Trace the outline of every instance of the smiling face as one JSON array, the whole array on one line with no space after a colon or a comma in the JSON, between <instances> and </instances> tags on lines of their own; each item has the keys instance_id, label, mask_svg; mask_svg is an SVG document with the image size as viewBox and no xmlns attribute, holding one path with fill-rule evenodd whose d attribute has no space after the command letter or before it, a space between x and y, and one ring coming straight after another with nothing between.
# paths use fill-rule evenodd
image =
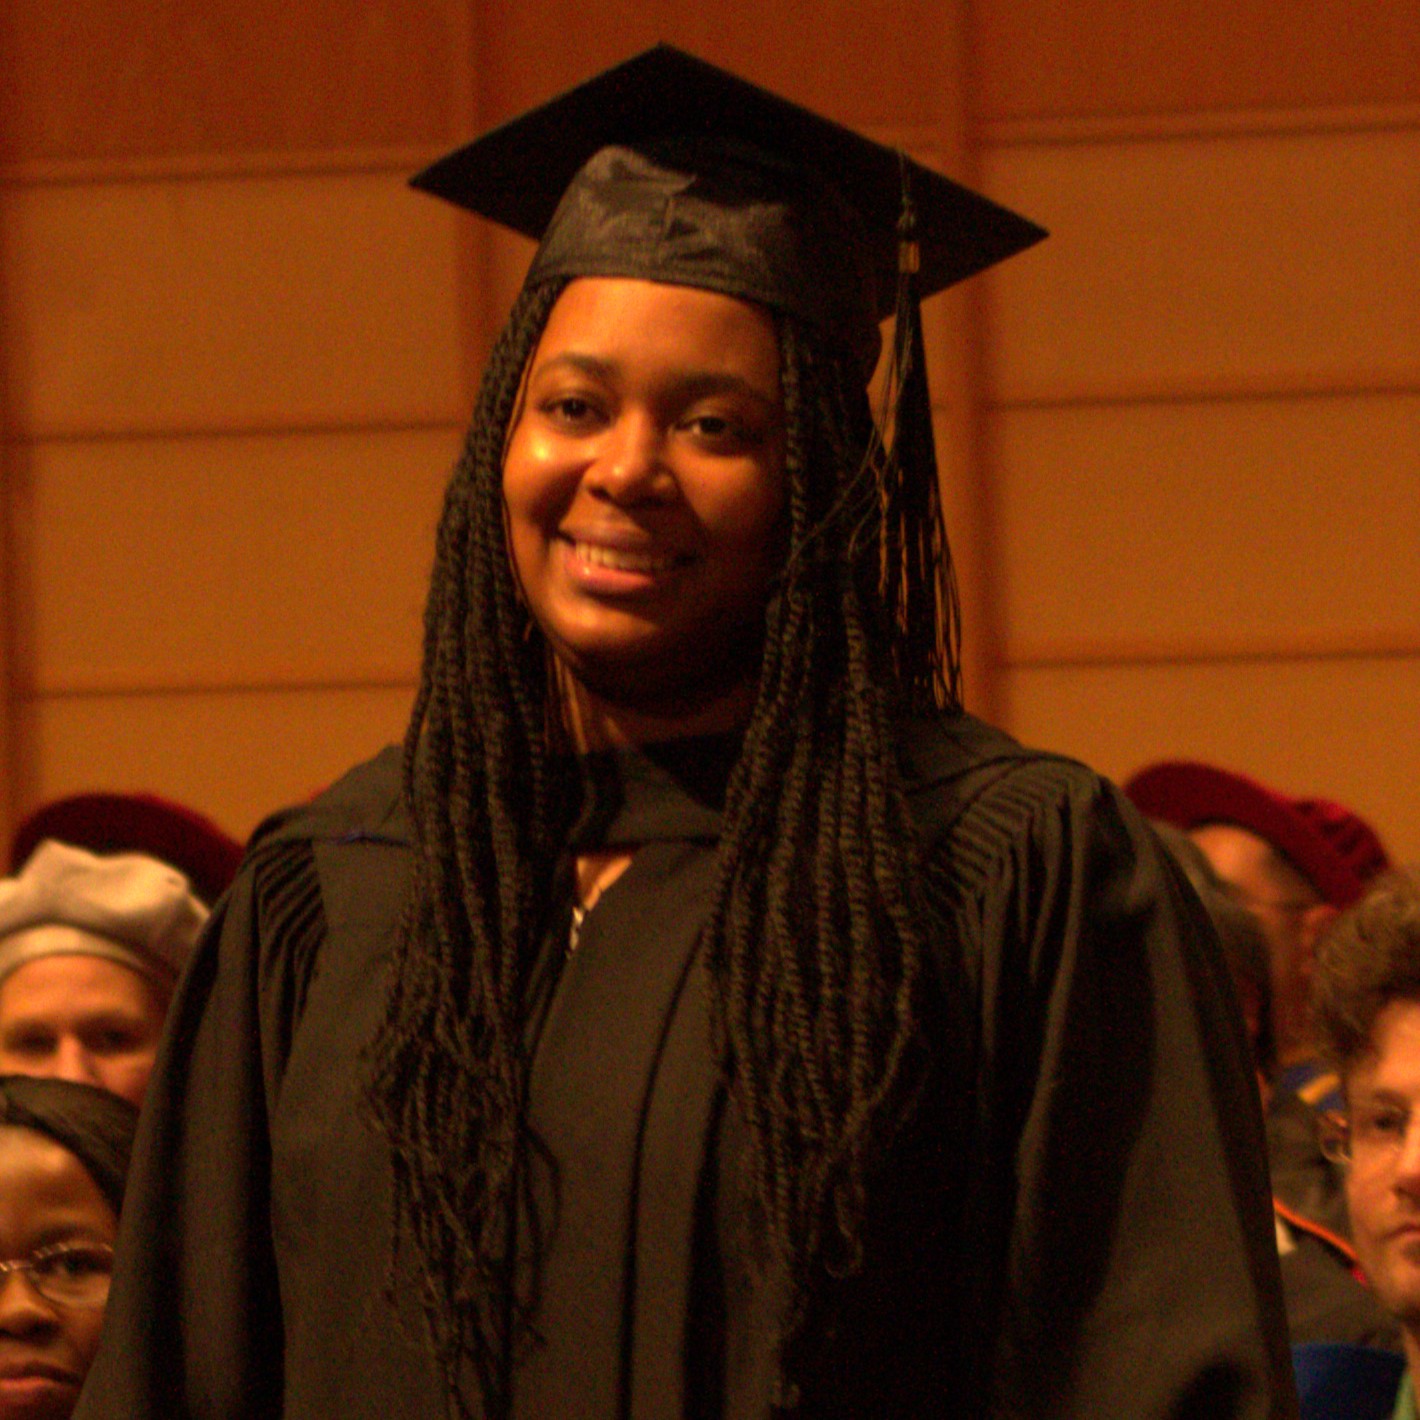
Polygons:
<instances>
[{"instance_id":1,"label":"smiling face","mask_svg":"<svg viewBox=\"0 0 1420 1420\"><path fill-rule=\"evenodd\" d=\"M509 440L502 481L512 565L530 612L579 688L599 702L652 714L691 715L740 696L756 675L769 588L781 561L784 488L784 420L776 327L764 309L716 293L633 280L596 278L573 281L557 301L530 364L522 404Z\"/></svg>"},{"instance_id":2,"label":"smiling face","mask_svg":"<svg viewBox=\"0 0 1420 1420\"><path fill-rule=\"evenodd\" d=\"M28 1129L0 1125L0 1257L8 1261L29 1258L39 1251L59 1246L112 1248L118 1223L111 1206L78 1159L60 1144ZM96 1350L103 1319L103 1307L61 1307L40 1296L25 1273L13 1272L0 1277L0 1420L67 1420Z\"/></svg>"},{"instance_id":3,"label":"smiling face","mask_svg":"<svg viewBox=\"0 0 1420 1420\"><path fill-rule=\"evenodd\" d=\"M166 1000L155 984L140 972L107 958L76 953L65 953L35 958L17 967L0 984L0 1072L59 1078L101 1087L140 1106L153 1066L165 1018Z\"/></svg>"}]
</instances>

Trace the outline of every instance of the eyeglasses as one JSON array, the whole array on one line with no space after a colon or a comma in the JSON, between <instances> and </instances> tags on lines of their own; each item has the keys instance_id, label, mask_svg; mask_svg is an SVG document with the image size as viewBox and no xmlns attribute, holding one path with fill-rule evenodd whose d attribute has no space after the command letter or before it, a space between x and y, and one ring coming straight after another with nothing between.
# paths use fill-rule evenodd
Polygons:
<instances>
[{"instance_id":1,"label":"eyeglasses","mask_svg":"<svg viewBox=\"0 0 1420 1420\"><path fill-rule=\"evenodd\" d=\"M1390 1103L1366 1104L1352 1110L1349 1119L1330 1113L1321 1114L1318 1124L1318 1138L1322 1154L1333 1162L1351 1166L1364 1165L1368 1167L1388 1165L1399 1158L1406 1148L1414 1118L1410 1110Z\"/></svg>"},{"instance_id":2,"label":"eyeglasses","mask_svg":"<svg viewBox=\"0 0 1420 1420\"><path fill-rule=\"evenodd\" d=\"M1333 1113L1323 1113L1318 1118L1318 1140L1321 1151L1325 1158L1337 1164L1348 1164L1352 1157L1352 1142L1348 1121Z\"/></svg>"},{"instance_id":3,"label":"eyeglasses","mask_svg":"<svg viewBox=\"0 0 1420 1420\"><path fill-rule=\"evenodd\" d=\"M63 1244L41 1249L25 1258L0 1261L0 1278L19 1272L26 1274L31 1285L42 1298L58 1306L79 1309L90 1309L105 1306L109 1292L114 1256L112 1247L98 1243Z\"/></svg>"}]
</instances>

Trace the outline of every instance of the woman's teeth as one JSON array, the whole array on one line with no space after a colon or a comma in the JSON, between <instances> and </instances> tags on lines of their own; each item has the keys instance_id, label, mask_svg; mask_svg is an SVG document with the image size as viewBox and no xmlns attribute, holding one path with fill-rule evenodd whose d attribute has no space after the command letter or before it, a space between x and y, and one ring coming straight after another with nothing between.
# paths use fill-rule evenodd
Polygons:
<instances>
[{"instance_id":1,"label":"woman's teeth","mask_svg":"<svg viewBox=\"0 0 1420 1420\"><path fill-rule=\"evenodd\" d=\"M663 553L638 552L579 542L574 544L576 556L588 565L632 573L655 574L670 570L677 562L675 555Z\"/></svg>"}]
</instances>

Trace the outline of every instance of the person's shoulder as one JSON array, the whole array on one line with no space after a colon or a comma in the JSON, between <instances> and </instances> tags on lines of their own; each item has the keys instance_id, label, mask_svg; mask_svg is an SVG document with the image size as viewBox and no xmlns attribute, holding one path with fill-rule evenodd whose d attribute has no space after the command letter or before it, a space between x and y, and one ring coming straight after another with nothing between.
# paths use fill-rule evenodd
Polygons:
<instances>
[{"instance_id":1,"label":"person's shoulder","mask_svg":"<svg viewBox=\"0 0 1420 1420\"><path fill-rule=\"evenodd\" d=\"M1069 891L1090 883L1092 893L1147 887L1157 898L1173 891L1165 882L1175 876L1146 824L1118 787L1086 765L1066 755L1025 747L1007 734L963 713L910 722L899 739L904 785L918 833L921 869L932 896L944 903L1004 903L1016 893L1031 895Z\"/></svg>"},{"instance_id":2,"label":"person's shoulder","mask_svg":"<svg viewBox=\"0 0 1420 1420\"><path fill-rule=\"evenodd\" d=\"M297 974L307 973L328 932L337 932L350 950L351 923L383 923L397 919L409 878L409 827L402 800L401 753L393 745L339 778L308 801L272 814L253 833L240 871L217 917L224 921L223 936L239 943L254 939L265 957L283 962Z\"/></svg>"},{"instance_id":3,"label":"person's shoulder","mask_svg":"<svg viewBox=\"0 0 1420 1420\"><path fill-rule=\"evenodd\" d=\"M311 799L273 814L255 830L248 847L249 856L281 850L282 845L380 843L408 847L411 833L402 795L401 750L392 744L371 759L356 766Z\"/></svg>"},{"instance_id":4,"label":"person's shoulder","mask_svg":"<svg viewBox=\"0 0 1420 1420\"><path fill-rule=\"evenodd\" d=\"M1112 810L1124 802L1119 790L1086 765L1063 754L1026 747L1005 732L963 712L906 720L899 731L899 754L905 789L921 829L929 838L967 822L1007 832L1044 813L1055 817L1094 813L1102 804Z\"/></svg>"}]
</instances>

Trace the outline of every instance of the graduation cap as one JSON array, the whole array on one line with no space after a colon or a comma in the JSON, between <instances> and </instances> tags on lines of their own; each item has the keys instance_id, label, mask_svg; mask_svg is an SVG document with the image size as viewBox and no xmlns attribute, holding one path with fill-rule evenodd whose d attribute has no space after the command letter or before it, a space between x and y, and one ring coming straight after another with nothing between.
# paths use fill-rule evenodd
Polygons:
<instances>
[{"instance_id":1,"label":"graduation cap","mask_svg":"<svg viewBox=\"0 0 1420 1420\"><path fill-rule=\"evenodd\" d=\"M898 626L898 669L915 699L960 704L957 603L941 511L918 301L1041 240L1042 228L883 145L668 45L643 52L447 155L414 177L413 185L539 241L526 282L592 276L637 278L718 291L800 319L853 356L866 385L881 354L880 321L895 315L894 346L887 368L879 425L891 445L864 461L875 479L881 595Z\"/></svg>"},{"instance_id":2,"label":"graduation cap","mask_svg":"<svg viewBox=\"0 0 1420 1420\"><path fill-rule=\"evenodd\" d=\"M896 311L905 240L917 296L926 297L1039 241L1042 228L883 145L669 45L657 45L451 152L415 176L412 185L542 242L529 279L584 275L636 276L722 291L804 318L858 351L870 374L879 348L878 322ZM913 230L902 232L906 203Z\"/></svg>"}]
</instances>

